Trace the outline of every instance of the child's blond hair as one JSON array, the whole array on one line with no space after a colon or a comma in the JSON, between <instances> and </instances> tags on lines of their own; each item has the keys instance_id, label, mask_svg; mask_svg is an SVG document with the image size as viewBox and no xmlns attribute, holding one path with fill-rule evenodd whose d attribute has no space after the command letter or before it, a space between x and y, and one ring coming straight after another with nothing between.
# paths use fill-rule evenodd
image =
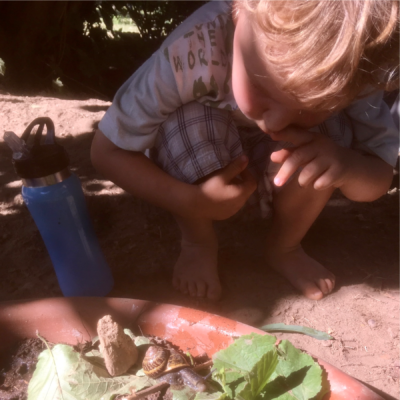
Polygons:
<instances>
[{"instance_id":1,"label":"child's blond hair","mask_svg":"<svg viewBox=\"0 0 400 400\"><path fill-rule=\"evenodd\" d=\"M305 107L310 109L331 110L345 106L357 97L377 89L384 90L392 90L398 87L399 41L398 21L399 17L399 2L386 0L288 0L284 1L272 0L236 0L233 15L246 9L265 50L266 61L276 66L277 70L285 80L283 90L290 94Z\"/></svg>"}]
</instances>

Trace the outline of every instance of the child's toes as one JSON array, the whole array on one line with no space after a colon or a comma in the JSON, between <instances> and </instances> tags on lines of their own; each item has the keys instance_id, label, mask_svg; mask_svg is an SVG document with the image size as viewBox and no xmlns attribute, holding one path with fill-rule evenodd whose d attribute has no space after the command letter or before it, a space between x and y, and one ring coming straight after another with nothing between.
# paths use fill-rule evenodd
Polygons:
<instances>
[{"instance_id":1,"label":"child's toes","mask_svg":"<svg viewBox=\"0 0 400 400\"><path fill-rule=\"evenodd\" d=\"M334 281L328 278L322 279L322 278L318 280L317 284L324 295L327 295L333 291L334 287Z\"/></svg>"},{"instance_id":2,"label":"child's toes","mask_svg":"<svg viewBox=\"0 0 400 400\"><path fill-rule=\"evenodd\" d=\"M320 300L324 297L324 293L320 290L319 290L317 286L312 286L314 287L310 287L303 291L303 295L309 299L314 300Z\"/></svg>"},{"instance_id":3,"label":"child's toes","mask_svg":"<svg viewBox=\"0 0 400 400\"><path fill-rule=\"evenodd\" d=\"M197 286L195 282L189 282L187 286L188 286L188 291L189 295L193 297L197 297L198 295Z\"/></svg>"},{"instance_id":4,"label":"child's toes","mask_svg":"<svg viewBox=\"0 0 400 400\"><path fill-rule=\"evenodd\" d=\"M207 286L205 282L204 281L200 281L198 282L197 283L197 296L202 298L206 297L207 290Z\"/></svg>"},{"instance_id":5,"label":"child's toes","mask_svg":"<svg viewBox=\"0 0 400 400\"><path fill-rule=\"evenodd\" d=\"M335 285L335 281L332 279L328 279L330 278L326 279L325 278L325 282L328 289L328 293L327 294L331 293L333 290Z\"/></svg>"},{"instance_id":6,"label":"child's toes","mask_svg":"<svg viewBox=\"0 0 400 400\"><path fill-rule=\"evenodd\" d=\"M176 277L173 277L172 282L173 287L175 290L179 290L180 288L180 279Z\"/></svg>"},{"instance_id":7,"label":"child's toes","mask_svg":"<svg viewBox=\"0 0 400 400\"><path fill-rule=\"evenodd\" d=\"M221 297L222 292L221 287L221 286L217 284L210 284L208 288L207 295L208 298L213 301L218 301Z\"/></svg>"},{"instance_id":8,"label":"child's toes","mask_svg":"<svg viewBox=\"0 0 400 400\"><path fill-rule=\"evenodd\" d=\"M304 280L299 280L296 286L304 296L312 300L319 300L323 298L324 297L324 293L323 293L318 285L312 281Z\"/></svg>"},{"instance_id":9,"label":"child's toes","mask_svg":"<svg viewBox=\"0 0 400 400\"><path fill-rule=\"evenodd\" d=\"M325 295L329 294L331 290L330 288L331 286L328 279L322 279L322 278L317 281L317 285L322 293Z\"/></svg>"},{"instance_id":10,"label":"child's toes","mask_svg":"<svg viewBox=\"0 0 400 400\"><path fill-rule=\"evenodd\" d=\"M190 293L189 292L188 286L188 282L186 280L180 279L180 283L178 289L181 293L186 294Z\"/></svg>"}]
</instances>

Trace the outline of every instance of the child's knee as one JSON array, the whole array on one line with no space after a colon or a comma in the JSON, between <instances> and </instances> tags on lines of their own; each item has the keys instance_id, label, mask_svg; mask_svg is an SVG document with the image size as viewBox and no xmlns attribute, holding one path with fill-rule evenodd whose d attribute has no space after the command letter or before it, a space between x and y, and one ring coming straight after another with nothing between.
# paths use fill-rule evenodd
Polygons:
<instances>
[{"instance_id":1,"label":"child's knee","mask_svg":"<svg viewBox=\"0 0 400 400\"><path fill-rule=\"evenodd\" d=\"M243 152L239 135L235 124L229 111L208 107L196 102L191 102L181 107L171 114L165 122L160 126L154 147L150 150L150 157L159 167L172 176L187 183L197 183L216 171L226 166Z\"/></svg>"}]
</instances>

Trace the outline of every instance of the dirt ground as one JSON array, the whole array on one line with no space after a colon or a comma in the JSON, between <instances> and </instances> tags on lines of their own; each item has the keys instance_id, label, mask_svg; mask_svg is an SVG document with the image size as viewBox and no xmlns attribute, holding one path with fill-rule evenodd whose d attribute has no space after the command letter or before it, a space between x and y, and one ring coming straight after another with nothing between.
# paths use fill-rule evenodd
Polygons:
<instances>
[{"instance_id":1,"label":"dirt ground","mask_svg":"<svg viewBox=\"0 0 400 400\"><path fill-rule=\"evenodd\" d=\"M169 214L134 198L100 176L90 164L89 151L94 129L110 103L95 99L79 100L66 100L44 96L30 97L15 96L4 92L0 95L0 263L1 267L0 300L62 296L56 278L42 239L20 196L21 184L13 170L10 151L3 141L3 131L11 130L20 135L28 124L36 117L47 116L53 119L60 144L65 146L70 156L72 168L81 179L96 232L103 250L115 277L115 286L109 296L144 299L196 308L227 317L258 327L270 323L280 322L307 326L331 333L335 339L327 342L296 334L276 334L281 338L289 339L295 345L325 360L384 393L388 399L399 399L400 366L399 353L399 205L398 174L394 179L391 191L378 201L371 203L352 203L338 194L334 195L304 240L304 248L337 275L337 287L334 293L318 302L300 297L289 284L275 272L266 268L263 262L262 245L268 223L250 218L245 214L217 224L220 241L220 275L223 286L223 299L215 304L186 297L174 291L171 284L172 269L179 252L179 231Z\"/></svg>"}]
</instances>

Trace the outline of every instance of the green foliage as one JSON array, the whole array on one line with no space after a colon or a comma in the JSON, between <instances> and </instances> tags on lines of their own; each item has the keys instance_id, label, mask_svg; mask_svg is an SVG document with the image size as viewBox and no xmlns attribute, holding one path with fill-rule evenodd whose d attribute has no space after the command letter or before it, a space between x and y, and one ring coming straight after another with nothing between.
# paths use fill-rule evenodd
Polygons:
<instances>
[{"instance_id":1,"label":"green foliage","mask_svg":"<svg viewBox=\"0 0 400 400\"><path fill-rule=\"evenodd\" d=\"M28 389L28 400L97 400L101 398L105 400L111 399L114 394L128 392L130 386L134 386L138 389L152 385L152 381L146 377L125 376L115 377L110 377L104 365L104 362L99 352L94 352L87 356L83 356L76 352L71 346L58 344L51 350L45 350L39 355L37 367L29 384Z\"/></svg>"},{"instance_id":2,"label":"green foliage","mask_svg":"<svg viewBox=\"0 0 400 400\"><path fill-rule=\"evenodd\" d=\"M308 355L295 348L289 341L283 341L276 347L276 338L272 336L263 336L255 334L250 334L242 337L226 349L220 351L213 356L215 371L212 377L221 384L228 399L248 400L273 400L299 400L320 399L326 393L322 393L322 371L318 364Z\"/></svg>"},{"instance_id":3,"label":"green foliage","mask_svg":"<svg viewBox=\"0 0 400 400\"><path fill-rule=\"evenodd\" d=\"M28 387L28 400L112 400L116 395L130 393L131 387L138 391L153 385L157 382L145 375L139 365L134 367L126 374L120 376L112 377L108 373L101 353L97 350L93 350L83 355L77 352L69 345L57 344L51 350L47 349L40 354L36 368ZM192 388L184 387L172 389L173 400L223 400L226 395L220 392L206 393L196 393ZM142 358L148 343L148 338L137 336L135 341ZM130 336L130 332L125 332Z\"/></svg>"},{"instance_id":4,"label":"green foliage","mask_svg":"<svg viewBox=\"0 0 400 400\"><path fill-rule=\"evenodd\" d=\"M252 334L241 337L226 349L220 351L213 356L213 383L209 383L207 392L198 393L187 386L170 388L173 400L315 400L319 400L326 394L322 389L322 371L320 366L308 355L295 348L289 341L283 341L277 346L275 337L267 335ZM76 352L71 346L59 344L40 353L37 366L28 387L28 400L111 400L118 394L129 393L132 387L137 391L156 384L156 381L144 375L141 365L135 365L123 376L111 377L107 371L102 355L97 349L83 354ZM142 359L149 344L148 338L133 335L130 330L124 331L138 345L139 359ZM223 390L217 389L216 385L220 386Z\"/></svg>"},{"instance_id":5,"label":"green foliage","mask_svg":"<svg viewBox=\"0 0 400 400\"><path fill-rule=\"evenodd\" d=\"M167 35L192 12L206 1L66 1L55 2L37 1L27 2L0 2L0 57L8 67L4 76L0 75L0 84L15 92L51 90L52 82L59 78L63 85L64 90L110 99L118 88L159 46ZM114 30L113 21L119 18L130 19L138 28L139 33Z\"/></svg>"}]
</instances>

